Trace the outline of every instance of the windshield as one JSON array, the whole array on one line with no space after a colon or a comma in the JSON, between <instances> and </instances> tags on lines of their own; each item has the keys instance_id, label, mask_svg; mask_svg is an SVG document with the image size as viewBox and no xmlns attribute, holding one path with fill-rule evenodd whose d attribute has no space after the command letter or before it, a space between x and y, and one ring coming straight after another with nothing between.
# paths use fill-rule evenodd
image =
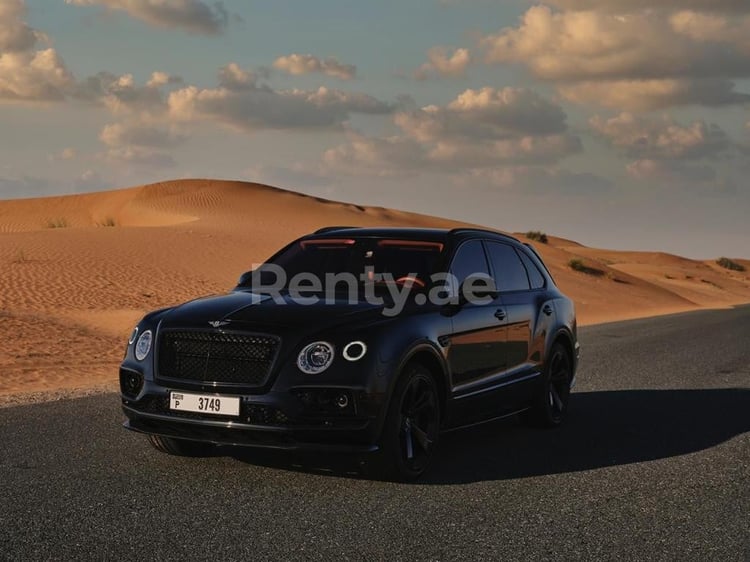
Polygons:
<instances>
[{"instance_id":1,"label":"windshield","mask_svg":"<svg viewBox=\"0 0 750 562\"><path fill-rule=\"evenodd\" d=\"M282 268L286 275L287 285L295 276L302 275L307 278L314 277L324 282L327 276L344 274L355 277L360 285L371 281L375 284L393 282L401 283L408 282L419 288L426 286L435 271L443 249L443 243L434 241L408 240L365 238L332 238L303 240L292 245L267 263Z\"/></svg>"}]
</instances>

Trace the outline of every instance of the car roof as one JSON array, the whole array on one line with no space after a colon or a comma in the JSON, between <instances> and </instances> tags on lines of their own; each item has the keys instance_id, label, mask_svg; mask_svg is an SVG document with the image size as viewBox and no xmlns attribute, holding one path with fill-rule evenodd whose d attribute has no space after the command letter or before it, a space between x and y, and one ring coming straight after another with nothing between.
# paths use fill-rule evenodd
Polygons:
<instances>
[{"instance_id":1,"label":"car roof","mask_svg":"<svg viewBox=\"0 0 750 562\"><path fill-rule=\"evenodd\" d=\"M487 229L477 228L456 228L452 229L440 228L385 227L362 227L340 226L331 226L320 229L304 238L328 238L334 235L345 235L355 237L391 238L414 239L436 241L446 241L450 238L462 240L472 238L494 238L521 243L515 238L505 234Z\"/></svg>"}]
</instances>

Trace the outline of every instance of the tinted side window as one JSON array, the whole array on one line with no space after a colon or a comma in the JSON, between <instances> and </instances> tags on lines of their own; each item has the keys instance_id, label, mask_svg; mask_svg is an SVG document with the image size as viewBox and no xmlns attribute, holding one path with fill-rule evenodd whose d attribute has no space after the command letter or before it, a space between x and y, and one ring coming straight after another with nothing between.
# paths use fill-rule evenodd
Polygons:
<instances>
[{"instance_id":1,"label":"tinted side window","mask_svg":"<svg viewBox=\"0 0 750 562\"><path fill-rule=\"evenodd\" d=\"M510 246L505 244L492 242L487 242L488 254L494 270L495 281L499 291L510 291L529 290L530 286L528 277L524 266L515 250Z\"/></svg>"},{"instance_id":2,"label":"tinted side window","mask_svg":"<svg viewBox=\"0 0 750 562\"><path fill-rule=\"evenodd\" d=\"M522 251L517 252L520 256L522 261L526 268L531 286L532 289L536 289L543 288L545 284L545 278L530 258Z\"/></svg>"},{"instance_id":3,"label":"tinted side window","mask_svg":"<svg viewBox=\"0 0 750 562\"><path fill-rule=\"evenodd\" d=\"M471 240L462 244L457 251L452 261L450 272L457 278L459 285L470 275L480 274L485 276L489 276L489 272L484 251L480 240Z\"/></svg>"}]
</instances>

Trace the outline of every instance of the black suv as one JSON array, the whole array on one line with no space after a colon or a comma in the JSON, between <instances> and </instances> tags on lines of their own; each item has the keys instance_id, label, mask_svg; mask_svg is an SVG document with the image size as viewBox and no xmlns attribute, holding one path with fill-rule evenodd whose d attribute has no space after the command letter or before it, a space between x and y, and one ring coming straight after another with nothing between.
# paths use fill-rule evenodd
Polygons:
<instances>
[{"instance_id":1,"label":"black suv","mask_svg":"<svg viewBox=\"0 0 750 562\"><path fill-rule=\"evenodd\" d=\"M365 467L387 478L414 479L426 470L442 431L520 413L531 425L555 426L563 422L575 376L579 353L574 305L558 288L535 250L504 234L477 229L425 229L328 227L294 241L252 271L242 275L236 288L228 294L203 298L146 315L133 332L119 373L126 428L145 433L159 451L181 455L203 454L216 444L319 451L345 451L360 455Z\"/></svg>"}]
</instances>

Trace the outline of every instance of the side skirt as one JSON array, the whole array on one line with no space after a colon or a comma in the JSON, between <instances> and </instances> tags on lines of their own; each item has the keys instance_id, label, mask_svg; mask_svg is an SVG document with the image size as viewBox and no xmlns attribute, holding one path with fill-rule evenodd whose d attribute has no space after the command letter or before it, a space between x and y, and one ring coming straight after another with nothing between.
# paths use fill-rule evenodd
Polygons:
<instances>
[{"instance_id":1,"label":"side skirt","mask_svg":"<svg viewBox=\"0 0 750 562\"><path fill-rule=\"evenodd\" d=\"M514 416L528 410L530 408L523 408L518 410L507 413L483 420L441 430L441 433L450 433L456 431L474 427L494 422Z\"/></svg>"}]
</instances>

